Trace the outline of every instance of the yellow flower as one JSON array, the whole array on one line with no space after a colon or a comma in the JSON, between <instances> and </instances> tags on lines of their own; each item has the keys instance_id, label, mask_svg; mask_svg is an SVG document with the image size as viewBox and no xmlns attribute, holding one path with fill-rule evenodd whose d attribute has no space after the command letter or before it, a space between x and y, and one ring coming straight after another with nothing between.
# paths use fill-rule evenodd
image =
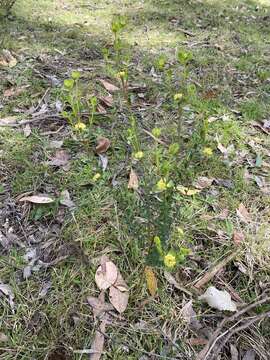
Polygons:
<instances>
[{"instance_id":1,"label":"yellow flower","mask_svg":"<svg viewBox=\"0 0 270 360\"><path fill-rule=\"evenodd\" d=\"M125 71L121 71L117 73L117 77L124 78L126 77L126 72Z\"/></svg>"},{"instance_id":2,"label":"yellow flower","mask_svg":"<svg viewBox=\"0 0 270 360\"><path fill-rule=\"evenodd\" d=\"M209 147L205 147L203 150L203 154L208 157L211 157L213 154L213 150Z\"/></svg>"},{"instance_id":3,"label":"yellow flower","mask_svg":"<svg viewBox=\"0 0 270 360\"><path fill-rule=\"evenodd\" d=\"M100 175L102 174L98 173L94 175L92 179L93 182L95 182L102 176Z\"/></svg>"},{"instance_id":4,"label":"yellow flower","mask_svg":"<svg viewBox=\"0 0 270 360\"><path fill-rule=\"evenodd\" d=\"M165 266L169 268L173 268L176 264L176 258L174 254L173 256L173 254L169 252L168 254L164 256L164 262Z\"/></svg>"},{"instance_id":5,"label":"yellow flower","mask_svg":"<svg viewBox=\"0 0 270 360\"><path fill-rule=\"evenodd\" d=\"M157 190L160 191L165 191L167 189L167 185L166 181L165 181L162 179L160 179L156 185Z\"/></svg>"},{"instance_id":6,"label":"yellow flower","mask_svg":"<svg viewBox=\"0 0 270 360\"><path fill-rule=\"evenodd\" d=\"M134 152L133 157L137 160L139 160L143 158L144 154L142 151L139 151L135 153Z\"/></svg>"},{"instance_id":7,"label":"yellow flower","mask_svg":"<svg viewBox=\"0 0 270 360\"><path fill-rule=\"evenodd\" d=\"M181 93L176 93L174 96L174 100L176 101L180 101L183 97L183 94Z\"/></svg>"},{"instance_id":8,"label":"yellow flower","mask_svg":"<svg viewBox=\"0 0 270 360\"><path fill-rule=\"evenodd\" d=\"M80 131L84 131L86 129L86 125L84 123L80 122L76 123L78 124L75 124L74 128L76 129L74 130Z\"/></svg>"}]
</instances>

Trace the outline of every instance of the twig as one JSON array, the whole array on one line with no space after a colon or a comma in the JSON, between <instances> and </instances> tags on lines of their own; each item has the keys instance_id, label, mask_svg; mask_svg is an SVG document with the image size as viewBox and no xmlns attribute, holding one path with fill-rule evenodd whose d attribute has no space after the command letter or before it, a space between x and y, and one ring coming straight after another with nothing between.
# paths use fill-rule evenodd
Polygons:
<instances>
[{"instance_id":1,"label":"twig","mask_svg":"<svg viewBox=\"0 0 270 360\"><path fill-rule=\"evenodd\" d=\"M208 342L205 346L200 352L197 356L195 360L206 360L211 351L212 347L212 345L216 342L219 335L223 328L226 323L231 322L235 320L241 315L249 311L255 307L260 305L270 300L270 297L266 297L253 303L248 305L236 313L229 317L224 318L217 327L213 334L210 338Z\"/></svg>"},{"instance_id":2,"label":"twig","mask_svg":"<svg viewBox=\"0 0 270 360\"><path fill-rule=\"evenodd\" d=\"M205 274L194 286L195 288L199 289L205 285L207 283L228 263L236 257L237 254L238 256L239 251L235 251L235 252L229 255L218 263L218 264L215 265L207 272Z\"/></svg>"},{"instance_id":3,"label":"twig","mask_svg":"<svg viewBox=\"0 0 270 360\"><path fill-rule=\"evenodd\" d=\"M168 146L166 143L156 137L149 131L145 129L142 129L142 131L143 131L148 135L154 139L156 141L161 144L165 146Z\"/></svg>"},{"instance_id":4,"label":"twig","mask_svg":"<svg viewBox=\"0 0 270 360\"><path fill-rule=\"evenodd\" d=\"M233 335L249 327L256 322L262 320L267 317L270 317L270 311L263 313L254 317L250 320L239 326L230 331L229 332L228 334L219 346L215 352L215 356L219 356L218 355L229 340ZM224 336L224 334L221 335Z\"/></svg>"}]
</instances>

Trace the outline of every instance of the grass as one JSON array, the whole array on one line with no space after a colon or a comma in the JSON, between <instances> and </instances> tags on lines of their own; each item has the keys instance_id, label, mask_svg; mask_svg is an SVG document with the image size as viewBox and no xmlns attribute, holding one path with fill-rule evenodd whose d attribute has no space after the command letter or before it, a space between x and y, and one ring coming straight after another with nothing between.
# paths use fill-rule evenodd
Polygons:
<instances>
[{"instance_id":1,"label":"grass","mask_svg":"<svg viewBox=\"0 0 270 360\"><path fill-rule=\"evenodd\" d=\"M15 310L14 314L4 296L0 300L0 332L8 336L8 341L0 343L0 359L83 359L88 357L73 351L90 348L97 325L86 297L99 295L93 279L101 254L107 254L117 264L130 288L129 306L123 316L116 316L108 327L104 359L138 359L152 352L164 358L194 358L200 347L189 345L188 339L198 336L183 319L181 309L187 296L166 282L162 267L155 267L158 284L157 296L150 299L143 273L148 254L150 238L162 232L168 237L168 247L188 247L193 253L171 273L189 290L202 272L237 248L231 238L235 229L244 233L245 237L239 256L210 282L222 290L227 283L247 303L255 300L269 281L269 194L263 192L256 183L257 176L269 181L269 135L252 126L254 121L262 123L270 112L268 43L270 38L268 22L270 2L240 0L237 8L234 1L108 1L89 6L85 1L66 0L57 3L47 0L37 5L35 1L18 0L10 18L2 20L1 47L10 50L19 61L14 68L0 67L1 85L0 118L12 115L26 117L25 112L38 104L45 91L50 88L46 103L50 112L55 113L55 102L62 98L62 85L75 69L80 71L83 97L108 95L97 79L108 78L116 84L115 74L123 67L128 70L129 83L140 88L131 95L131 105L127 106L124 95L114 95L114 106L104 115L97 115L88 138L78 142L71 127L62 119L31 124L32 133L27 138L21 130L0 127L0 231L13 233L16 240L9 250L0 250L0 279L11 286L15 296ZM155 127L161 128L161 140L167 145L179 142L180 150L173 158L172 181L192 189L195 180L201 176L218 178L218 182L192 197L173 192L172 208L165 222L162 216L161 195L151 196L153 188L161 176L156 164L156 152L158 147L163 165L168 163L167 146L159 145L148 134ZM62 190L68 190L77 207L73 212L57 203L52 206L27 206L18 201L20 195L30 193L47 193L59 198ZM125 16L127 24L121 35L123 46L119 68L114 61L113 38L109 27L115 13ZM27 262L24 257L29 249L36 248L40 261L53 264L34 273L26 281L22 275ZM182 91L185 83L196 87L196 94L191 94L183 112L181 134L178 129L179 115L173 100L174 94ZM69 170L52 167L47 162L56 154L51 141L63 141L62 148L69 152L71 158ZM109 167L103 174L94 150L96 139L100 136L108 137L112 143L108 151ZM204 326L215 327L220 314L203 305L195 296L193 300L195 310ZM175 64L175 48L193 52L187 81L183 81L183 68ZM145 158L139 161L133 160L134 144L130 139L130 110L136 119L138 130L132 130L138 139ZM258 343L255 349L260 354L269 334L269 323L265 321L252 332ZM131 167L137 172L140 183L140 192L134 192L126 188ZM240 202L244 204L254 220L246 225L235 214ZM4 97L5 89L26 86L18 96ZM244 334L239 334L238 346L242 352L251 347ZM225 209L229 211L227 219L209 219ZM214 150L209 159L201 155L205 146ZM40 296L41 289L50 282L50 288L45 298ZM231 150L226 157L218 148L218 143ZM161 58L165 60L165 67L157 68ZM102 175L95 183L92 179L98 172ZM225 360L229 353L226 347L222 356ZM103 59L106 52L110 54L109 62ZM179 234L179 226L185 235Z\"/></svg>"}]
</instances>

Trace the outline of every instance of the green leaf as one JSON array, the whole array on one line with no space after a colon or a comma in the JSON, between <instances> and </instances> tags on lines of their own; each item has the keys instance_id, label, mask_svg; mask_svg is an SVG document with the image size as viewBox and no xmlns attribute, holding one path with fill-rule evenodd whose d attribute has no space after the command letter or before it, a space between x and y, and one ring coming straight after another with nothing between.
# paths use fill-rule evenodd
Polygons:
<instances>
[{"instance_id":1,"label":"green leaf","mask_svg":"<svg viewBox=\"0 0 270 360\"><path fill-rule=\"evenodd\" d=\"M81 75L79 71L73 71L71 75L72 79L77 80L79 79Z\"/></svg>"}]
</instances>

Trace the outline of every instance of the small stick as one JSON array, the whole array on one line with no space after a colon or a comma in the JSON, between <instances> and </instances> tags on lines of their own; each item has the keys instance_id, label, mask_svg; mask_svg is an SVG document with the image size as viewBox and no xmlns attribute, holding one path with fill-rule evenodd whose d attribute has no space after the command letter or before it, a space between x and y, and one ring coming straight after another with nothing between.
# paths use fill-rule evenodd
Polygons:
<instances>
[{"instance_id":1,"label":"small stick","mask_svg":"<svg viewBox=\"0 0 270 360\"><path fill-rule=\"evenodd\" d=\"M229 255L217 264L215 265L207 272L205 274L194 286L196 289L200 289L202 287L212 279L225 265L235 258L239 251L237 251Z\"/></svg>"}]
</instances>

